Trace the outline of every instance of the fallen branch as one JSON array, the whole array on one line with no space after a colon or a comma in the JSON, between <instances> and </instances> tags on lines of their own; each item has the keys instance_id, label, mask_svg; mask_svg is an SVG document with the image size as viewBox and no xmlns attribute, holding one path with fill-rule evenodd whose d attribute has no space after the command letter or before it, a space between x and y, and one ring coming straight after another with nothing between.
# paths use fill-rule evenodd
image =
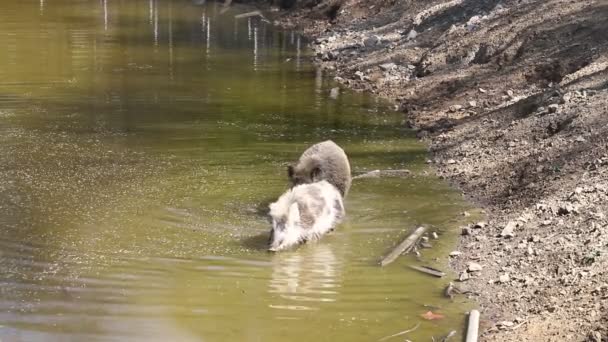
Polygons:
<instances>
[{"instance_id":1,"label":"fallen branch","mask_svg":"<svg viewBox=\"0 0 608 342\"><path fill-rule=\"evenodd\" d=\"M417 329L420 325L420 323L417 323L413 328L406 330L400 332L389 336L384 337L378 340L379 342L382 341L395 337L400 336L413 331Z\"/></svg>"},{"instance_id":2,"label":"fallen branch","mask_svg":"<svg viewBox=\"0 0 608 342\"><path fill-rule=\"evenodd\" d=\"M457 334L457 331L455 330L450 331L442 340L441 338L441 342L446 342L450 339Z\"/></svg>"},{"instance_id":3,"label":"fallen branch","mask_svg":"<svg viewBox=\"0 0 608 342\"><path fill-rule=\"evenodd\" d=\"M381 260L380 265L385 266L391 263L401 254L409 252L415 245L422 235L426 230L426 227L419 227L402 242L397 246L387 255Z\"/></svg>"},{"instance_id":4,"label":"fallen branch","mask_svg":"<svg viewBox=\"0 0 608 342\"><path fill-rule=\"evenodd\" d=\"M421 266L411 265L409 267L420 272L431 275L437 277L441 277L445 276L445 273L439 270L429 267L425 266Z\"/></svg>"},{"instance_id":5,"label":"fallen branch","mask_svg":"<svg viewBox=\"0 0 608 342\"><path fill-rule=\"evenodd\" d=\"M411 171L406 169L401 169L403 170L375 170L364 173L353 177L353 179L368 178L392 177L407 177L411 175Z\"/></svg>"},{"instance_id":6,"label":"fallen branch","mask_svg":"<svg viewBox=\"0 0 608 342\"><path fill-rule=\"evenodd\" d=\"M236 19L240 19L258 16L264 21L268 21L261 11L257 10L255 11L253 11L236 15L235 16L234 18Z\"/></svg>"},{"instance_id":7,"label":"fallen branch","mask_svg":"<svg viewBox=\"0 0 608 342\"><path fill-rule=\"evenodd\" d=\"M478 336L479 320L480 314L478 310L471 310L469 314L469 318L468 322L467 333L465 342L477 342L478 340Z\"/></svg>"}]
</instances>

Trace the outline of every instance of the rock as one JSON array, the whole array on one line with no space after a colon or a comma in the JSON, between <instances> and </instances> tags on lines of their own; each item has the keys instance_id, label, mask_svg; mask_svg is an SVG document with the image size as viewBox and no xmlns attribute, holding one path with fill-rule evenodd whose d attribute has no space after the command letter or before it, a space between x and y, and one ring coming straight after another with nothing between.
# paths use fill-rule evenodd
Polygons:
<instances>
[{"instance_id":1,"label":"rock","mask_svg":"<svg viewBox=\"0 0 608 342\"><path fill-rule=\"evenodd\" d=\"M482 266L480 264L473 262L469 262L467 266L467 271L471 273L472 272L478 272L482 270Z\"/></svg>"},{"instance_id":2,"label":"rock","mask_svg":"<svg viewBox=\"0 0 608 342\"><path fill-rule=\"evenodd\" d=\"M432 232L431 235L432 238L434 239L438 239L438 234L436 232Z\"/></svg>"},{"instance_id":3,"label":"rock","mask_svg":"<svg viewBox=\"0 0 608 342\"><path fill-rule=\"evenodd\" d=\"M472 100L468 102L468 104L470 108L474 108L477 107L477 102L473 100Z\"/></svg>"},{"instance_id":4,"label":"rock","mask_svg":"<svg viewBox=\"0 0 608 342\"><path fill-rule=\"evenodd\" d=\"M473 228L480 229L485 228L487 224L486 222L482 221L478 222L473 225Z\"/></svg>"},{"instance_id":5,"label":"rock","mask_svg":"<svg viewBox=\"0 0 608 342\"><path fill-rule=\"evenodd\" d=\"M459 251L453 251L449 253L449 256L452 257L456 257L461 255L463 253Z\"/></svg>"},{"instance_id":6,"label":"rock","mask_svg":"<svg viewBox=\"0 0 608 342\"><path fill-rule=\"evenodd\" d=\"M418 34L413 28L412 30L410 30L406 36L407 41L408 40L412 40L416 39L416 38Z\"/></svg>"},{"instance_id":7,"label":"rock","mask_svg":"<svg viewBox=\"0 0 608 342\"><path fill-rule=\"evenodd\" d=\"M501 237L507 238L511 238L515 236L514 231L517 225L515 221L509 221L500 234Z\"/></svg>"},{"instance_id":8,"label":"rock","mask_svg":"<svg viewBox=\"0 0 608 342\"><path fill-rule=\"evenodd\" d=\"M469 212L465 211L461 214L465 217L470 217L471 215Z\"/></svg>"},{"instance_id":9,"label":"rock","mask_svg":"<svg viewBox=\"0 0 608 342\"><path fill-rule=\"evenodd\" d=\"M508 273L506 273L500 276L499 277L499 282L504 284L505 283L506 283L510 281L510 277Z\"/></svg>"},{"instance_id":10,"label":"rock","mask_svg":"<svg viewBox=\"0 0 608 342\"><path fill-rule=\"evenodd\" d=\"M468 236L472 235L471 232L471 231L468 227L464 227L463 229L462 227L461 235L466 236Z\"/></svg>"},{"instance_id":11,"label":"rock","mask_svg":"<svg viewBox=\"0 0 608 342\"><path fill-rule=\"evenodd\" d=\"M363 43L366 48L367 46L367 48L376 46L380 41L380 39L375 35L373 35L365 39Z\"/></svg>"},{"instance_id":12,"label":"rock","mask_svg":"<svg viewBox=\"0 0 608 342\"><path fill-rule=\"evenodd\" d=\"M463 106L461 105L453 105L449 107L450 112L454 112L462 110Z\"/></svg>"},{"instance_id":13,"label":"rock","mask_svg":"<svg viewBox=\"0 0 608 342\"><path fill-rule=\"evenodd\" d=\"M485 93L488 91L482 88L477 89L480 91L478 92Z\"/></svg>"},{"instance_id":14,"label":"rock","mask_svg":"<svg viewBox=\"0 0 608 342\"><path fill-rule=\"evenodd\" d=\"M456 161L453 159L449 159L446 163L450 165L456 164Z\"/></svg>"},{"instance_id":15,"label":"rock","mask_svg":"<svg viewBox=\"0 0 608 342\"><path fill-rule=\"evenodd\" d=\"M339 51L329 51L327 54L328 59L331 60L336 60L339 56Z\"/></svg>"},{"instance_id":16,"label":"rock","mask_svg":"<svg viewBox=\"0 0 608 342\"><path fill-rule=\"evenodd\" d=\"M457 279L462 282L467 280L471 278L470 277L467 271L463 271L459 274L459 278Z\"/></svg>"},{"instance_id":17,"label":"rock","mask_svg":"<svg viewBox=\"0 0 608 342\"><path fill-rule=\"evenodd\" d=\"M340 91L340 89L339 87L335 87L330 90L330 95L329 95L331 99L337 99L339 95Z\"/></svg>"},{"instance_id":18,"label":"rock","mask_svg":"<svg viewBox=\"0 0 608 342\"><path fill-rule=\"evenodd\" d=\"M569 203L566 203L558 208L557 213L557 215L563 216L564 215L568 215L575 212L576 210L576 209L573 204Z\"/></svg>"},{"instance_id":19,"label":"rock","mask_svg":"<svg viewBox=\"0 0 608 342\"><path fill-rule=\"evenodd\" d=\"M496 325L500 328L498 329L505 329L514 326L514 323L511 321L501 321L503 322L500 322Z\"/></svg>"},{"instance_id":20,"label":"rock","mask_svg":"<svg viewBox=\"0 0 608 342\"><path fill-rule=\"evenodd\" d=\"M579 136L574 140L577 142L586 142L586 139L584 137L580 136Z\"/></svg>"},{"instance_id":21,"label":"rock","mask_svg":"<svg viewBox=\"0 0 608 342\"><path fill-rule=\"evenodd\" d=\"M507 96L511 98L515 97L514 96L514 93L512 89L511 91L510 89L506 91Z\"/></svg>"},{"instance_id":22,"label":"rock","mask_svg":"<svg viewBox=\"0 0 608 342\"><path fill-rule=\"evenodd\" d=\"M382 69L384 71L389 71L394 69L398 66L394 63L387 63L379 65L380 69Z\"/></svg>"},{"instance_id":23,"label":"rock","mask_svg":"<svg viewBox=\"0 0 608 342\"><path fill-rule=\"evenodd\" d=\"M548 109L550 113L555 113L557 112L559 107L558 104L552 104L548 106Z\"/></svg>"}]
</instances>

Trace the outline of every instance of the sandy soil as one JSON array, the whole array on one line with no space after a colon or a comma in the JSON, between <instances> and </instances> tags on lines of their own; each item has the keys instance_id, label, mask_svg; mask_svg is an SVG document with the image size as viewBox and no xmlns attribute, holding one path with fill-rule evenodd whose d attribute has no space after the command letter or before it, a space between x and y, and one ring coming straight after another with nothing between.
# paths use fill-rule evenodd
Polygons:
<instances>
[{"instance_id":1,"label":"sandy soil","mask_svg":"<svg viewBox=\"0 0 608 342\"><path fill-rule=\"evenodd\" d=\"M461 274L458 285L474 292L482 310L482 341L608 341L608 141L608 1L521 0L485 1L463 0L441 1L419 0L323 0L319 1L300 1L299 7L286 12L278 21L282 25L299 27L314 39L312 46L322 67L335 73L337 82L353 89L372 92L390 99L408 115L410 125L418 130L419 137L429 142L432 163L440 176L449 180L486 211L487 220L463 228L459 249L462 253L449 262Z\"/></svg>"}]
</instances>

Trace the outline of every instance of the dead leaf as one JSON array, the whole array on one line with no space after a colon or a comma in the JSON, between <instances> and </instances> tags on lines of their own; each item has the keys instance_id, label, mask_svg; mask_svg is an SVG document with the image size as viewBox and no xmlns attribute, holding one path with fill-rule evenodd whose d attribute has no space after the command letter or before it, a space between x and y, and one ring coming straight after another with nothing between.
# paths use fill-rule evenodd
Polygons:
<instances>
[{"instance_id":1,"label":"dead leaf","mask_svg":"<svg viewBox=\"0 0 608 342\"><path fill-rule=\"evenodd\" d=\"M429 311L421 315L422 318L428 320L439 320L444 318L445 316L441 314L437 313L433 313L432 311Z\"/></svg>"}]
</instances>

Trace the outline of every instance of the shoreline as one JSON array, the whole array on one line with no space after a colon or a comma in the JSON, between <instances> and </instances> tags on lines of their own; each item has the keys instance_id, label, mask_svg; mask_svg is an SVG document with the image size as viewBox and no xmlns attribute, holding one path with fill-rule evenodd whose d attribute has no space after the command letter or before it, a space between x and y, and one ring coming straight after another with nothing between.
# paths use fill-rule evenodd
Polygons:
<instances>
[{"instance_id":1,"label":"shoreline","mask_svg":"<svg viewBox=\"0 0 608 342\"><path fill-rule=\"evenodd\" d=\"M344 87L370 92L392 101L396 107L408 115L408 124L429 147L430 161L439 176L460 190L465 197L486 211L487 220L464 226L458 249L462 254L448 262L460 278L456 284L476 293L481 313L480 340L488 341L608 341L608 247L608 59L608 7L597 1L574 3L563 1L513 1L474 3L463 1L383 1L325 0L310 8L299 8L282 13L276 23L284 27L300 28L309 38L319 66L335 75L335 80ZM482 265L481 271L471 271L470 262Z\"/></svg>"}]
</instances>

